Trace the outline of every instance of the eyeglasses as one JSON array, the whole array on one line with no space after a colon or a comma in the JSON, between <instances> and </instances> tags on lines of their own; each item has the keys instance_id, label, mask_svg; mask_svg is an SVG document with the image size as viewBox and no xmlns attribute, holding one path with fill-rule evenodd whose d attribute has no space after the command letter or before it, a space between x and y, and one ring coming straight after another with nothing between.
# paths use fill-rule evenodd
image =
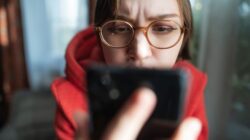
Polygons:
<instances>
[{"instance_id":1,"label":"eyeglasses","mask_svg":"<svg viewBox=\"0 0 250 140\"><path fill-rule=\"evenodd\" d=\"M122 20L110 20L112 21L105 22L102 26L96 27L96 29L99 33L102 42L108 46L114 48L123 48L129 46L129 45L134 38L136 29L137 30L142 30L147 39L147 40L150 44L152 46L159 49L167 49L175 46L180 40L183 33L185 29L175 22L174 21L166 20L158 20L151 23L146 27L136 27L134 26L130 23L126 21Z\"/></svg>"}]
</instances>

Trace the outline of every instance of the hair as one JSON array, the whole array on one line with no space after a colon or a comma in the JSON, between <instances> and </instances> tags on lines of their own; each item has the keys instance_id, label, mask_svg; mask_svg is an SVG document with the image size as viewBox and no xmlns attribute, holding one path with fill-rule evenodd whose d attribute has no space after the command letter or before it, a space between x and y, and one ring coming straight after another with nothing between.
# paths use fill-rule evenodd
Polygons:
<instances>
[{"instance_id":1,"label":"hair","mask_svg":"<svg viewBox=\"0 0 250 140\"><path fill-rule=\"evenodd\" d=\"M180 59L189 59L191 58L189 50L191 37L192 36L193 28L193 19L192 14L191 5L189 0L177 0L178 4L182 19L184 22L184 28L185 28L184 32L184 36L182 44L181 50L178 57ZM94 22L95 26L100 26L108 20L114 19L116 15L116 13L118 6L117 7L118 3L119 0L97 0L95 13Z\"/></svg>"}]
</instances>

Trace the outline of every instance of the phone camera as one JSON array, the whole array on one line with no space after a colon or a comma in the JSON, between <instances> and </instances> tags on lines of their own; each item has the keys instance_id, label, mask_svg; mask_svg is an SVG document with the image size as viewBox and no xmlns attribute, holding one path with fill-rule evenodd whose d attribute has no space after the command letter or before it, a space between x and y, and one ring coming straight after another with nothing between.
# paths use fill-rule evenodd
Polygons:
<instances>
[{"instance_id":1,"label":"phone camera","mask_svg":"<svg viewBox=\"0 0 250 140\"><path fill-rule=\"evenodd\" d=\"M115 88L113 88L109 91L109 95L111 99L115 100L119 98L120 94L119 90Z\"/></svg>"},{"instance_id":2,"label":"phone camera","mask_svg":"<svg viewBox=\"0 0 250 140\"><path fill-rule=\"evenodd\" d=\"M104 74L100 80L103 85L107 86L111 84L111 78L109 74Z\"/></svg>"}]
</instances>

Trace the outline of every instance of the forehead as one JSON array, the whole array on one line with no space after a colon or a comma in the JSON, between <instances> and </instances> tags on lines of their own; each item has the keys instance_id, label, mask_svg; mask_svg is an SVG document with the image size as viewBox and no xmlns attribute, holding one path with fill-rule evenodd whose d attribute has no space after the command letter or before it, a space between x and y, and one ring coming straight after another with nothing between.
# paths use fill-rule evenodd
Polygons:
<instances>
[{"instance_id":1,"label":"forehead","mask_svg":"<svg viewBox=\"0 0 250 140\"><path fill-rule=\"evenodd\" d=\"M117 7L118 7L117 12L117 14L127 16L133 19L138 17L142 18L141 16L145 17L146 18L148 17L161 15L168 14L175 14L180 17L180 12L177 0L118 0Z\"/></svg>"}]
</instances>

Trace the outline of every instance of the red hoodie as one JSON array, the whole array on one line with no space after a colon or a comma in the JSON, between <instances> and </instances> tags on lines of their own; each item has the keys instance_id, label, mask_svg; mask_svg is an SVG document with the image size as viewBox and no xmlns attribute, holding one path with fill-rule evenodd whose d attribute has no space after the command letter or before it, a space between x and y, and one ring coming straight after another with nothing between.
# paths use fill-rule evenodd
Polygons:
<instances>
[{"instance_id":1,"label":"red hoodie","mask_svg":"<svg viewBox=\"0 0 250 140\"><path fill-rule=\"evenodd\" d=\"M57 108L55 122L55 128L56 134L58 139L63 140L71 140L74 138L74 134L76 130L76 125L73 119L73 112L79 111L88 112L88 106L86 94L86 82L84 77L86 76L85 70L85 66L93 62L104 62L103 57L97 43L96 36L94 32L93 27L89 27L89 28L85 30L78 33L73 39L70 43L66 51L66 77L59 78L54 81L52 85L52 90L56 100L57 104ZM204 99L203 94L207 79L206 75L196 69L192 64L187 61L178 61L174 67L181 67L187 70L191 75L193 79L189 79L190 91L184 115L184 118L191 116L197 117L201 120L202 124L202 130L199 137L199 140L206 140L208 135L208 128L206 116L205 112Z\"/></svg>"}]
</instances>

